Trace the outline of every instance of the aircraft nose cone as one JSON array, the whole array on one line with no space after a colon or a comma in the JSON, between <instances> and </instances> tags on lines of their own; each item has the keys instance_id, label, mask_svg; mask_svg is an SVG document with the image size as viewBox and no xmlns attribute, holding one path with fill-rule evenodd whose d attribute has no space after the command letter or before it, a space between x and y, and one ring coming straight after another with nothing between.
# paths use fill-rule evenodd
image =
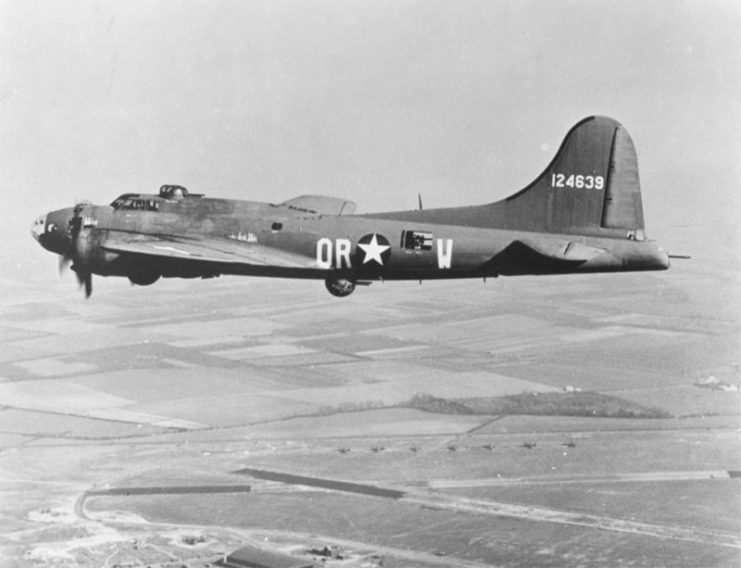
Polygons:
<instances>
[{"instance_id":1,"label":"aircraft nose cone","mask_svg":"<svg viewBox=\"0 0 741 568\"><path fill-rule=\"evenodd\" d=\"M30 228L31 233L35 240L40 241L41 235L45 234L46 228L46 223L47 215L45 214L37 218L32 224Z\"/></svg>"},{"instance_id":2,"label":"aircraft nose cone","mask_svg":"<svg viewBox=\"0 0 741 568\"><path fill-rule=\"evenodd\" d=\"M71 214L69 209L62 209L64 210L54 211L40 216L33 222L30 228L31 234L44 249L57 254L64 255L68 253L70 243L66 228L68 224L68 219Z\"/></svg>"}]
</instances>

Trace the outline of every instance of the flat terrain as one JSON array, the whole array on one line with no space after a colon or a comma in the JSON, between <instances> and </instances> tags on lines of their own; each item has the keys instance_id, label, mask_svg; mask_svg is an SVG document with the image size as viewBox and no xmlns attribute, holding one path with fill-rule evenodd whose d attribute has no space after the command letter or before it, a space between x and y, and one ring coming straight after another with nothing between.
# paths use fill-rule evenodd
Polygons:
<instances>
[{"instance_id":1,"label":"flat terrain","mask_svg":"<svg viewBox=\"0 0 741 568\"><path fill-rule=\"evenodd\" d=\"M247 543L312 559L326 545L340 546L347 558L326 560L332 566L463 566L737 566L741 561L741 393L741 325L736 274L708 274L689 264L661 274L506 279L474 281L375 284L341 300L328 296L321 282L226 278L209 281L166 281L145 289L97 278L95 295L87 302L74 289L71 277L61 282L0 283L0 563L4 566L205 566ZM526 393L554 400L581 392L609 394L609 408L652 409L662 418L598 417L597 412L564 416L556 403L552 415L456 413L460 405ZM445 403L446 413L408 407L419 396ZM487 401L476 408L505 408Z\"/></svg>"}]
</instances>

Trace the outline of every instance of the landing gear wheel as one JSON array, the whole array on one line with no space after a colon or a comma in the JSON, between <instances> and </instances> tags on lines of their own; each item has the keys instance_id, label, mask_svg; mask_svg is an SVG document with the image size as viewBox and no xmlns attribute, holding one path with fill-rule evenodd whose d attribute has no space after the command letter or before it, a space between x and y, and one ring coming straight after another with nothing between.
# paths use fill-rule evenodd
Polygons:
<instances>
[{"instance_id":1,"label":"landing gear wheel","mask_svg":"<svg viewBox=\"0 0 741 568\"><path fill-rule=\"evenodd\" d=\"M354 290L356 285L354 281L348 279L335 276L330 276L325 279L325 285L328 291L333 295L337 297L345 297L350 295Z\"/></svg>"}]
</instances>

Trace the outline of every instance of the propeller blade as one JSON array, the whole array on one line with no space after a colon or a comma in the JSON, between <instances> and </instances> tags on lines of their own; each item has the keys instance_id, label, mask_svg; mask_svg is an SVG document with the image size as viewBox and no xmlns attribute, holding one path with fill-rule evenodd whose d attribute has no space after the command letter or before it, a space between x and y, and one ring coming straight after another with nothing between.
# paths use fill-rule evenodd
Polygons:
<instances>
[{"instance_id":1,"label":"propeller blade","mask_svg":"<svg viewBox=\"0 0 741 568\"><path fill-rule=\"evenodd\" d=\"M86 299L91 296L92 292L92 274L86 271L84 272L80 270L75 270L75 267L73 265L77 278L79 287L84 289Z\"/></svg>"},{"instance_id":2,"label":"propeller blade","mask_svg":"<svg viewBox=\"0 0 741 568\"><path fill-rule=\"evenodd\" d=\"M58 266L58 270L60 278L64 274L72 261L70 257L66 255L59 257Z\"/></svg>"},{"instance_id":3,"label":"propeller blade","mask_svg":"<svg viewBox=\"0 0 741 568\"><path fill-rule=\"evenodd\" d=\"M92 274L88 272L88 273L85 274L84 282L84 286L85 294L86 299L90 297L92 293Z\"/></svg>"},{"instance_id":4,"label":"propeller blade","mask_svg":"<svg viewBox=\"0 0 741 568\"><path fill-rule=\"evenodd\" d=\"M82 234L85 229L83 225L83 210L91 203L87 201L83 201L76 204L74 209L70 227L71 245L71 249L69 254L64 256L60 264L60 270L70 262L72 262L72 269L76 274L79 287L84 289L85 297L88 298L92 295L92 274L89 268L89 259L85 257L90 254L88 241L89 235Z\"/></svg>"}]
</instances>

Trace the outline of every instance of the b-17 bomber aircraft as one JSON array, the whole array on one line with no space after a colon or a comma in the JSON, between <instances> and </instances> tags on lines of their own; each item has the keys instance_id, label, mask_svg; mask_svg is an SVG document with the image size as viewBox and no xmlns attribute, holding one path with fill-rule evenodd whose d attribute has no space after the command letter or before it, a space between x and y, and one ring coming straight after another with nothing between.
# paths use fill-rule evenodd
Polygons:
<instances>
[{"instance_id":1,"label":"b-17 bomber aircraft","mask_svg":"<svg viewBox=\"0 0 741 568\"><path fill-rule=\"evenodd\" d=\"M61 267L69 263L89 297L92 290L92 275L128 277L133 284L150 285L162 277L207 278L230 274L324 280L329 293L339 297L351 295L356 286L382 280L413 280L633 271L662 270L669 268L669 255L645 234L637 161L633 142L623 126L611 118L595 116L582 120L570 130L552 162L534 182L504 200L476 206L355 215L355 203L335 197L304 195L279 204L208 198L176 185L162 185L158 194L127 193L102 207L85 202L41 216L32 225L32 234L44 248L61 256Z\"/></svg>"}]
</instances>

